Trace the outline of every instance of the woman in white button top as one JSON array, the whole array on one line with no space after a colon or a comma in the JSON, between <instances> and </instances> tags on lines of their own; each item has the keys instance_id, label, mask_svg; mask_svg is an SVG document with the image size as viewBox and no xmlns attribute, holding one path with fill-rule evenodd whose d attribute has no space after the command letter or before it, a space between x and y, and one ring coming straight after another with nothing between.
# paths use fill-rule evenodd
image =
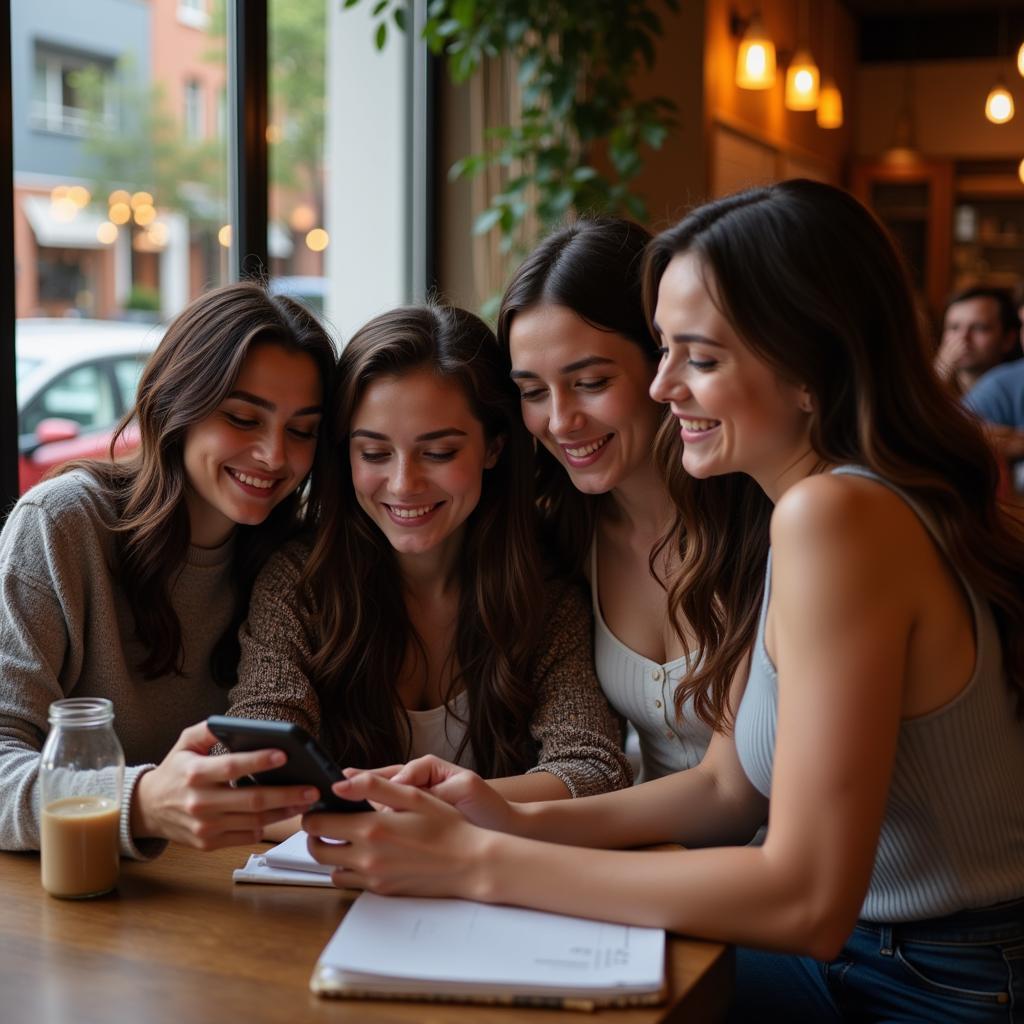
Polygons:
<instances>
[{"instance_id":1,"label":"woman in white button top","mask_svg":"<svg viewBox=\"0 0 1024 1024\"><path fill-rule=\"evenodd\" d=\"M571 573L584 573L590 581L595 623L595 659L598 676L609 702L638 732L644 781L698 764L712 733L689 701L677 709L672 696L688 665L685 620L676 613L678 598L666 584L679 571L680 531L674 498L687 484L680 465L678 433L666 411L647 394L657 366L658 349L645 320L641 298L641 261L650 234L629 220L609 219L578 220L547 238L514 273L503 298L498 319L498 340L509 349L525 424L535 437L538 498L549 555Z\"/></svg>"}]
</instances>

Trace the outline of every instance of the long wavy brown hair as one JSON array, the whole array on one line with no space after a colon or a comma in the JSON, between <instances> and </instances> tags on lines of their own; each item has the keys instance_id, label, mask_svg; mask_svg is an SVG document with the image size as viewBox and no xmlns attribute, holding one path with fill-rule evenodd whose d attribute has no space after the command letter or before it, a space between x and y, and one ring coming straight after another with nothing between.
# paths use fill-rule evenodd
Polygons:
<instances>
[{"instance_id":1,"label":"long wavy brown hair","mask_svg":"<svg viewBox=\"0 0 1024 1024\"><path fill-rule=\"evenodd\" d=\"M517 315L544 304L566 307L592 326L620 336L638 346L650 360L652 376L658 360L658 346L645 317L641 291L644 248L651 237L644 227L621 218L582 218L562 228L544 239L515 271L505 291L498 314L497 337L504 350L509 351L512 326ZM568 575L580 575L593 543L596 526L606 496L585 494L577 490L563 466L540 442L535 447L535 478L542 537L546 557ZM684 483L677 428L666 407L655 443L655 461L673 499Z\"/></svg>"},{"instance_id":2,"label":"long wavy brown hair","mask_svg":"<svg viewBox=\"0 0 1024 1024\"><path fill-rule=\"evenodd\" d=\"M1007 677L1024 715L1024 548L1019 527L997 500L998 466L977 421L949 395L932 370L930 347L919 328L908 273L883 227L858 201L837 188L803 179L747 191L702 206L651 242L645 264L645 306L653 314L661 277L672 258L683 253L695 253L707 272L711 294L744 343L784 379L807 386L813 398L811 445L824 464L862 464L905 491L930 515L950 563L991 603L1002 640ZM719 570L741 547L759 553L768 544L768 520L760 509L737 505L725 517L706 514L717 480L698 481L683 512L689 529L682 571L672 587L671 600L694 628L704 660L676 691L677 704L693 693L720 723L729 719L724 685L752 645L757 625L751 594L763 591L764 558L735 577L734 587L722 589Z\"/></svg>"},{"instance_id":3,"label":"long wavy brown hair","mask_svg":"<svg viewBox=\"0 0 1024 1024\"><path fill-rule=\"evenodd\" d=\"M189 428L211 415L230 393L251 346L266 342L307 354L315 361L325 393L330 386L336 361L335 347L319 322L304 306L284 296L273 296L257 283L243 282L214 289L200 296L173 320L140 377L135 404L119 423L110 444L111 461L120 438L132 423L137 424L141 443L130 458L117 462L81 460L67 464L59 472L83 468L99 481L117 511L115 574L134 614L136 633L148 651L138 668L145 679L181 672L184 659L180 622L171 604L170 589L186 558L190 535L183 448ZM306 522L301 493L297 491L281 501L261 525L237 527L232 573L236 601L233 619L215 646L210 663L215 681L226 687L233 684L239 658L238 631L256 575L268 556Z\"/></svg>"},{"instance_id":4,"label":"long wavy brown hair","mask_svg":"<svg viewBox=\"0 0 1024 1024\"><path fill-rule=\"evenodd\" d=\"M493 777L521 772L536 762L537 750L528 730L537 699L530 673L542 629L542 583L533 529L532 453L530 439L520 421L518 392L510 377L510 364L488 327L476 316L460 309L433 304L387 312L362 327L342 350L336 387L329 402L331 443L321 451L311 501L319 519L313 546L296 594L318 631L310 670L321 701L323 731L339 763L374 766L408 759L410 738L408 716L394 685L411 646L424 649L407 612L400 569L389 541L357 503L352 481L348 437L353 418L370 384L424 370L458 386L489 440L504 439L496 466L484 472L480 502L468 517L457 566L459 601L446 703L461 689L468 697L467 731L459 755L469 745L480 773Z\"/></svg>"}]
</instances>

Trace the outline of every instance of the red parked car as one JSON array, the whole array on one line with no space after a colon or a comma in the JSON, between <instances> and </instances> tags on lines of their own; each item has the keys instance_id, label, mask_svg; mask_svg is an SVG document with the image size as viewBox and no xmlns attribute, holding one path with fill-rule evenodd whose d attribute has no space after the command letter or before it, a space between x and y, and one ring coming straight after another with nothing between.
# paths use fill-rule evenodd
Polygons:
<instances>
[{"instance_id":1,"label":"red parked car","mask_svg":"<svg viewBox=\"0 0 1024 1024\"><path fill-rule=\"evenodd\" d=\"M123 413L133 405L138 380L145 362L162 337L163 327L153 324L70 319L25 319L16 321L16 375L19 445L19 484L21 493L36 483L49 469L71 459L86 457L107 458L112 432ZM122 439L125 452L138 442L129 431Z\"/></svg>"}]
</instances>

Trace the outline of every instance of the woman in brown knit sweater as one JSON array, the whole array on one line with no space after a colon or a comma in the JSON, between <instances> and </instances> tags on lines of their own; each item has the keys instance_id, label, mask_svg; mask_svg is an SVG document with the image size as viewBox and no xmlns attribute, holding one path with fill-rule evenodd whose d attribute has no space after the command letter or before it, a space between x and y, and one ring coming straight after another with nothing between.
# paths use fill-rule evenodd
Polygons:
<instances>
[{"instance_id":1,"label":"woman in brown knit sweater","mask_svg":"<svg viewBox=\"0 0 1024 1024\"><path fill-rule=\"evenodd\" d=\"M534 536L531 440L522 425L508 359L483 321L460 309L431 305L387 312L358 331L343 351L325 428L332 431L310 500L318 524L315 537L293 543L270 559L255 586L242 635L238 684L230 694L232 715L293 721L319 736L341 766L382 766L430 753L475 769L514 801L594 794L629 785L631 775L619 741L619 727L598 686L593 667L590 613L583 595L573 586L542 577Z\"/></svg>"}]
</instances>

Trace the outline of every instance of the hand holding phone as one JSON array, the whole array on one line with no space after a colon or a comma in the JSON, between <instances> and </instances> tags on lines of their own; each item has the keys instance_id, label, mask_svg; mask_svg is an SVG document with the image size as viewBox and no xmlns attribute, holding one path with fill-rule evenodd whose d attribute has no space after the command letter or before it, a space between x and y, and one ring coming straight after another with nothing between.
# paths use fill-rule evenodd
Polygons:
<instances>
[{"instance_id":1,"label":"hand holding phone","mask_svg":"<svg viewBox=\"0 0 1024 1024\"><path fill-rule=\"evenodd\" d=\"M255 720L215 715L207 718L207 727L231 752L244 752L272 748L283 750L287 757L286 764L237 781L239 785L313 785L322 794L319 802L310 808L310 812L355 813L374 810L366 800L351 801L340 798L331 791L332 784L345 778L334 762L311 735L299 726L287 722Z\"/></svg>"}]
</instances>

